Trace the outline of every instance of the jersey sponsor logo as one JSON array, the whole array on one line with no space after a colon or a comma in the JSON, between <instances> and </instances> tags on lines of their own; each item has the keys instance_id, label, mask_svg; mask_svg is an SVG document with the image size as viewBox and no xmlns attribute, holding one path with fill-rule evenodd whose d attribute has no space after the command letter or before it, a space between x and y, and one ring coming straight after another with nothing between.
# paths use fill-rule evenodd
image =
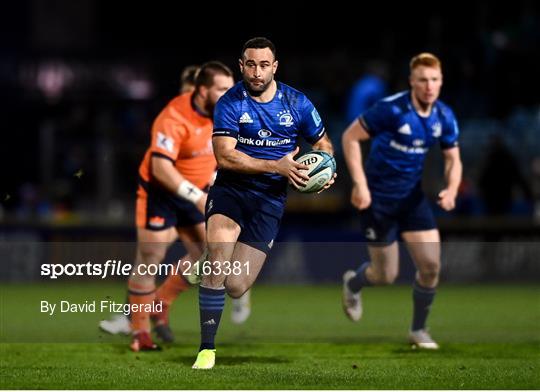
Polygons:
<instances>
[{"instance_id":1,"label":"jersey sponsor logo","mask_svg":"<svg viewBox=\"0 0 540 392\"><path fill-rule=\"evenodd\" d=\"M436 138L440 137L442 133L442 126L440 122L437 122L432 125L432 129L433 131L432 136Z\"/></svg>"},{"instance_id":2,"label":"jersey sponsor logo","mask_svg":"<svg viewBox=\"0 0 540 392\"><path fill-rule=\"evenodd\" d=\"M253 123L253 121L249 114L247 112L243 112L245 113L240 117L239 122L240 123Z\"/></svg>"},{"instance_id":3,"label":"jersey sponsor logo","mask_svg":"<svg viewBox=\"0 0 540 392\"><path fill-rule=\"evenodd\" d=\"M391 140L389 145L393 148L402 152L410 154L423 154L427 153L428 149L424 147L415 146L413 147L408 146L401 144L394 140Z\"/></svg>"},{"instance_id":4,"label":"jersey sponsor logo","mask_svg":"<svg viewBox=\"0 0 540 392\"><path fill-rule=\"evenodd\" d=\"M410 125L407 122L398 129L398 133L406 135L411 135L412 133L412 131Z\"/></svg>"},{"instance_id":5,"label":"jersey sponsor logo","mask_svg":"<svg viewBox=\"0 0 540 392\"><path fill-rule=\"evenodd\" d=\"M262 129L258 131L258 133L259 137L264 138L270 137L272 134L272 132L268 130L264 129Z\"/></svg>"},{"instance_id":6,"label":"jersey sponsor logo","mask_svg":"<svg viewBox=\"0 0 540 392\"><path fill-rule=\"evenodd\" d=\"M148 221L149 226L156 228L159 228L164 226L165 224L165 219L162 217L158 216L154 216L149 218L149 223Z\"/></svg>"},{"instance_id":7,"label":"jersey sponsor logo","mask_svg":"<svg viewBox=\"0 0 540 392\"><path fill-rule=\"evenodd\" d=\"M289 138L274 140L266 139L256 139L239 136L237 137L238 143L251 146L274 147L275 147L292 143L292 140Z\"/></svg>"},{"instance_id":8,"label":"jersey sponsor logo","mask_svg":"<svg viewBox=\"0 0 540 392\"><path fill-rule=\"evenodd\" d=\"M283 145L291 144L292 142L293 141L289 138L284 138L286 139L276 140L264 140L264 146L269 147L275 147Z\"/></svg>"},{"instance_id":9,"label":"jersey sponsor logo","mask_svg":"<svg viewBox=\"0 0 540 392\"><path fill-rule=\"evenodd\" d=\"M247 145L255 145L255 139L251 138L247 138L239 135L237 139L239 143Z\"/></svg>"},{"instance_id":10,"label":"jersey sponsor logo","mask_svg":"<svg viewBox=\"0 0 540 392\"><path fill-rule=\"evenodd\" d=\"M156 144L158 148L161 148L169 152L174 152L174 140L171 138L160 132L157 132L157 142Z\"/></svg>"},{"instance_id":11,"label":"jersey sponsor logo","mask_svg":"<svg viewBox=\"0 0 540 392\"><path fill-rule=\"evenodd\" d=\"M319 114L315 108L314 108L311 113L311 115L316 126L318 126L320 125L322 121Z\"/></svg>"},{"instance_id":12,"label":"jersey sponsor logo","mask_svg":"<svg viewBox=\"0 0 540 392\"><path fill-rule=\"evenodd\" d=\"M210 212L213 207L213 199L211 199L208 204L208 208L207 212Z\"/></svg>"},{"instance_id":13,"label":"jersey sponsor logo","mask_svg":"<svg viewBox=\"0 0 540 392\"><path fill-rule=\"evenodd\" d=\"M293 125L294 123L292 115L290 114L290 110L282 110L284 111L280 111L277 115L279 118L279 125L286 126L284 127L289 127Z\"/></svg>"}]
</instances>

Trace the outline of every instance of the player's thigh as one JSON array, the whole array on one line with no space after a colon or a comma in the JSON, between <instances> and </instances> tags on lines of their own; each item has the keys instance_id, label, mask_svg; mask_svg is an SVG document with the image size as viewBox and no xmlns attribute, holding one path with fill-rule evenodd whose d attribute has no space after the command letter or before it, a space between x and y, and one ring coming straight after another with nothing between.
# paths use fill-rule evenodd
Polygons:
<instances>
[{"instance_id":1,"label":"player's thigh","mask_svg":"<svg viewBox=\"0 0 540 392\"><path fill-rule=\"evenodd\" d=\"M207 244L211 259L216 260L222 259L226 260L230 260L236 242L240 234L243 223L246 197L231 187L220 185L215 185L210 188L206 205L206 224Z\"/></svg>"},{"instance_id":2,"label":"player's thigh","mask_svg":"<svg viewBox=\"0 0 540 392\"><path fill-rule=\"evenodd\" d=\"M177 224L177 213L178 207L175 203L178 198L172 195L160 188L150 183L140 184L137 192L136 215L137 237L138 244L137 255L137 260L156 262L156 258L160 261L165 256L167 247L177 239L177 234L175 227Z\"/></svg>"},{"instance_id":3,"label":"player's thigh","mask_svg":"<svg viewBox=\"0 0 540 392\"><path fill-rule=\"evenodd\" d=\"M137 263L152 264L160 263L165 256L169 244L176 239L176 233L173 227L162 230L151 230L139 227L137 230L137 254L136 261Z\"/></svg>"},{"instance_id":4,"label":"player's thigh","mask_svg":"<svg viewBox=\"0 0 540 392\"><path fill-rule=\"evenodd\" d=\"M401 236L405 242L413 260L419 270L427 269L431 270L436 269L440 262L440 239L432 209L425 195L419 190L411 194L404 202L399 222Z\"/></svg>"},{"instance_id":5,"label":"player's thigh","mask_svg":"<svg viewBox=\"0 0 540 392\"><path fill-rule=\"evenodd\" d=\"M412 259L419 270L429 269L430 270L438 270L440 265L440 237L438 229L429 229L431 230L409 231L405 231L400 234L405 242Z\"/></svg>"},{"instance_id":6,"label":"player's thigh","mask_svg":"<svg viewBox=\"0 0 540 392\"><path fill-rule=\"evenodd\" d=\"M399 249L397 241L395 241L387 245L368 245L368 252L370 256L371 267L378 278L391 277L395 279L399 271Z\"/></svg>"},{"instance_id":7,"label":"player's thigh","mask_svg":"<svg viewBox=\"0 0 540 392\"><path fill-rule=\"evenodd\" d=\"M221 214L213 214L208 218L207 225L207 245L209 252L209 257L211 261L217 261L230 260L233 253L235 244L240 234L241 229L239 224L228 216Z\"/></svg>"},{"instance_id":8,"label":"player's thigh","mask_svg":"<svg viewBox=\"0 0 540 392\"><path fill-rule=\"evenodd\" d=\"M364 239L369 247L371 245L383 248L380 253L388 253L384 249L385 245L390 245L398 239L398 224L396 218L396 212L399 207L399 201L389 199L377 198L373 198L371 205L367 209L360 211L359 215L361 227Z\"/></svg>"},{"instance_id":9,"label":"player's thigh","mask_svg":"<svg viewBox=\"0 0 540 392\"><path fill-rule=\"evenodd\" d=\"M260 250L242 242L238 242L235 247L231 260L230 272L229 270L225 281L225 286L229 295L234 298L240 298L253 284L261 270L267 257L266 253Z\"/></svg>"}]
</instances>

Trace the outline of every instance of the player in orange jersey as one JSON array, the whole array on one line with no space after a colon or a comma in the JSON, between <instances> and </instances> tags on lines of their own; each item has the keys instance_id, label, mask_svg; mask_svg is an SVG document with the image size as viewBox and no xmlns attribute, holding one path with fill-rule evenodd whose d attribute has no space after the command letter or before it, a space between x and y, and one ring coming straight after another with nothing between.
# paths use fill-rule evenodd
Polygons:
<instances>
[{"instance_id":1,"label":"player in orange jersey","mask_svg":"<svg viewBox=\"0 0 540 392\"><path fill-rule=\"evenodd\" d=\"M109 319L99 321L99 327L104 331L111 334L131 334L130 318L122 313L114 315ZM179 94L192 93L195 89L195 78L200 69L200 65L189 65L182 69L180 77L180 83ZM164 328L158 326L157 329L158 335L162 330L165 334L161 338L165 341L171 341L173 338L171 334L167 334L168 331ZM171 243L177 239L178 235L175 227L170 227L168 230L170 234ZM125 302L129 302L128 298Z\"/></svg>"},{"instance_id":2,"label":"player in orange jersey","mask_svg":"<svg viewBox=\"0 0 540 392\"><path fill-rule=\"evenodd\" d=\"M189 286L182 275L171 274L156 291L155 277L141 272L139 265L157 265L163 260L168 246L178 236L189 253L187 260L197 260L202 253L205 239L204 208L206 201L206 189L212 180L216 166L211 143L213 110L217 101L233 84L232 71L220 62L209 62L202 66L196 78L194 92L181 94L170 102L157 117L152 128L152 139L139 170L139 186L137 194L136 217L138 243L135 266L128 283L130 305L162 304L162 312L154 314L144 310L131 312L131 328L133 336L131 347L134 351L157 349L150 335L150 318L154 323L156 331L165 341L172 337L168 324L168 309L173 299ZM171 234L172 227L176 228L176 233Z\"/></svg>"}]
</instances>

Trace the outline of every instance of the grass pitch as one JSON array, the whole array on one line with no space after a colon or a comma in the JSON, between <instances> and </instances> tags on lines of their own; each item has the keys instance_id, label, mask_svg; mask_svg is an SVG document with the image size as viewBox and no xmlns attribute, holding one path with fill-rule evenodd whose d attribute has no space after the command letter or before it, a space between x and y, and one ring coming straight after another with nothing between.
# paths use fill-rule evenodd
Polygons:
<instances>
[{"instance_id":1,"label":"grass pitch","mask_svg":"<svg viewBox=\"0 0 540 392\"><path fill-rule=\"evenodd\" d=\"M441 286L428 324L441 349L435 353L414 350L405 342L411 315L411 289L407 286L365 289L363 294L365 306L363 321L351 324L342 313L340 300L341 288L337 286L255 286L252 296L253 309L251 318L242 326L231 324L228 301L218 335L217 366L211 371L191 371L198 346L198 307L195 289L184 293L174 305L171 322L178 341L160 352L133 353L128 350L128 338L120 336L109 336L98 331L96 323L107 314L93 313L46 315L40 313L40 300L90 301L111 298L122 301L125 292L122 284L56 283L1 286L0 363L0 388L6 389L337 389L540 389L540 286L514 285Z\"/></svg>"}]
</instances>

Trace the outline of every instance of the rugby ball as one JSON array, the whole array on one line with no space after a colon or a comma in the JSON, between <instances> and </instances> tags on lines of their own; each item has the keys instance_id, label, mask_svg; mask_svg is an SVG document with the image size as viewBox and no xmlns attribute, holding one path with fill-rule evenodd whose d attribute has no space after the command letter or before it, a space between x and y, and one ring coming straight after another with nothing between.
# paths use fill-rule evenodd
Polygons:
<instances>
[{"instance_id":1,"label":"rugby ball","mask_svg":"<svg viewBox=\"0 0 540 392\"><path fill-rule=\"evenodd\" d=\"M309 167L309 168L305 173L309 178L309 179L304 187L297 190L303 193L319 192L331 179L336 171L336 161L331 155L323 151L313 150L296 158L296 161Z\"/></svg>"}]
</instances>

